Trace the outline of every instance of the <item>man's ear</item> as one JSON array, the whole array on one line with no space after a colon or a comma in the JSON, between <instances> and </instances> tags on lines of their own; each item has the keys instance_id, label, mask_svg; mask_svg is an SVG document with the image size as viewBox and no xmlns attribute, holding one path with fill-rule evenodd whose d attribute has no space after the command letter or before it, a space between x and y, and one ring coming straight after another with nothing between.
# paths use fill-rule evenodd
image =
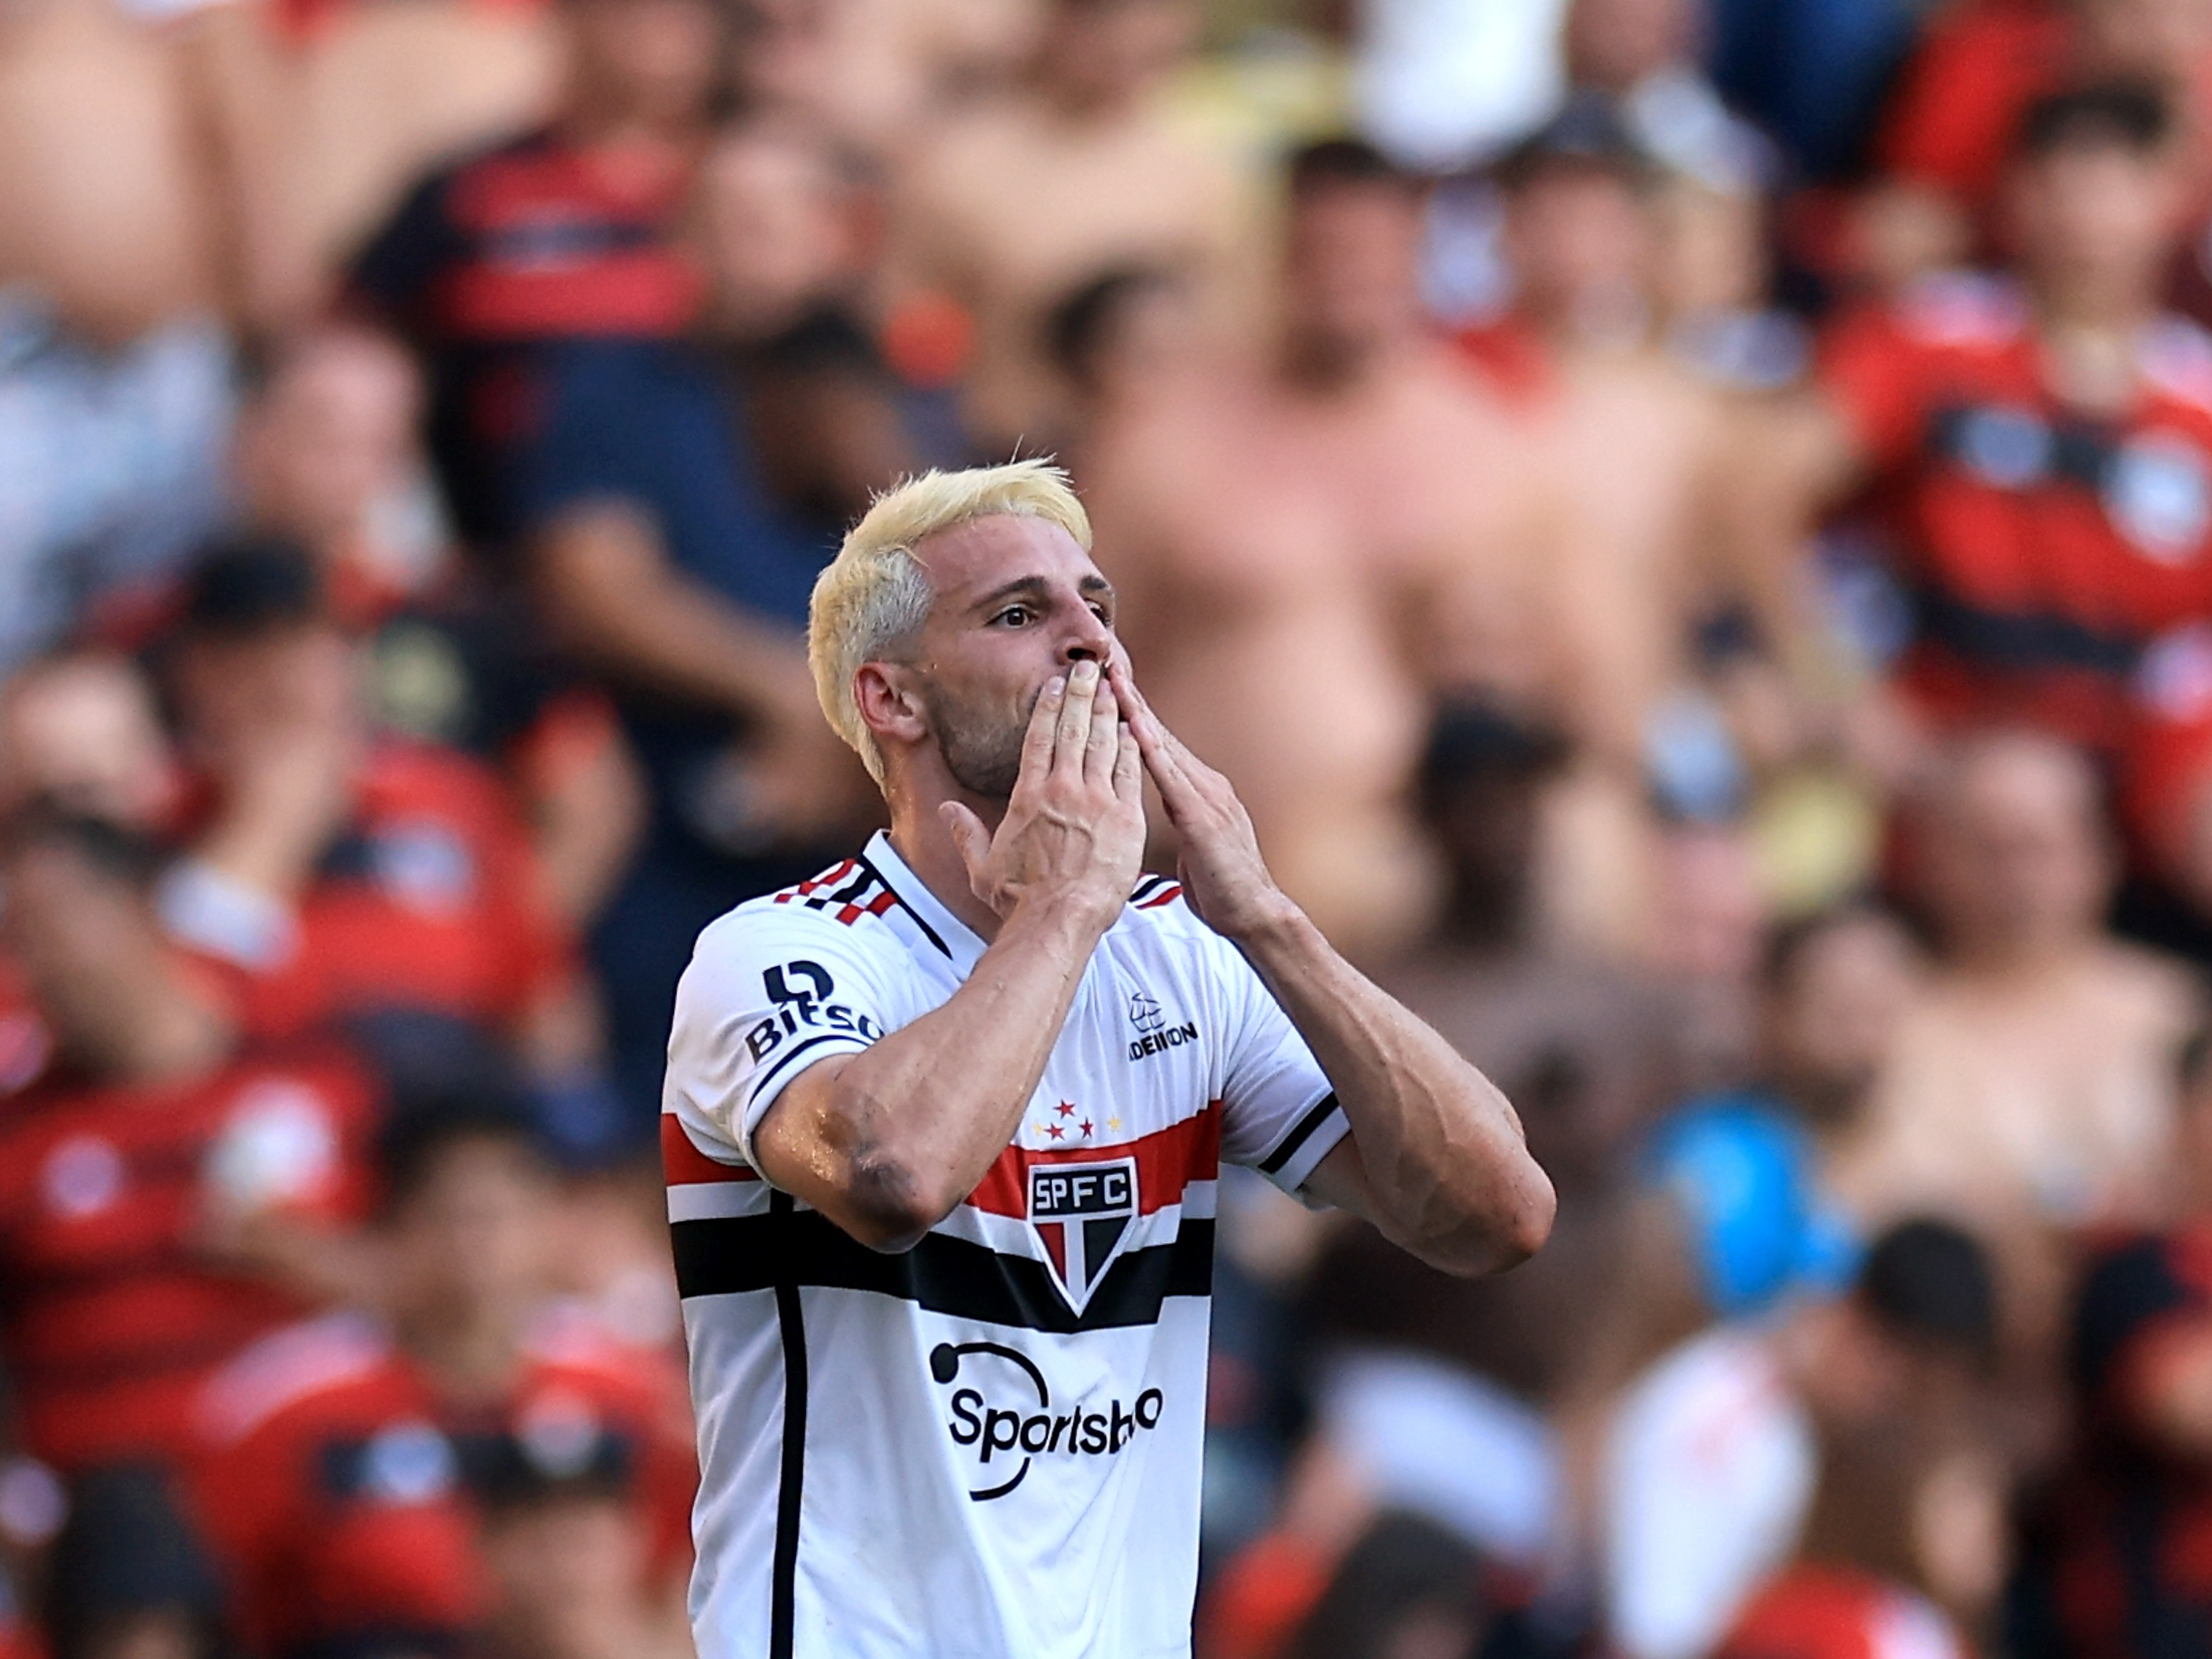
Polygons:
<instances>
[{"instance_id":1,"label":"man's ear","mask_svg":"<svg viewBox=\"0 0 2212 1659\"><path fill-rule=\"evenodd\" d=\"M931 727L913 671L894 663L867 662L855 671L854 687L855 701L863 722L880 742L908 745L926 738Z\"/></svg>"}]
</instances>

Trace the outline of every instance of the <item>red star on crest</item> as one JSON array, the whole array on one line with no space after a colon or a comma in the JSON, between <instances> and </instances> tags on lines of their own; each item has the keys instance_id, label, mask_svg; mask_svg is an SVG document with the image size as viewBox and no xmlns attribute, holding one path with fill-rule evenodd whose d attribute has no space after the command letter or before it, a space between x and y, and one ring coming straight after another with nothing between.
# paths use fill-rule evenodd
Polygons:
<instances>
[{"instance_id":1,"label":"red star on crest","mask_svg":"<svg viewBox=\"0 0 2212 1659\"><path fill-rule=\"evenodd\" d=\"M1063 1101L1055 1108L1058 1116L1066 1117L1073 1115L1077 1109L1073 1103Z\"/></svg>"},{"instance_id":2,"label":"red star on crest","mask_svg":"<svg viewBox=\"0 0 2212 1659\"><path fill-rule=\"evenodd\" d=\"M1086 1137L1090 1136L1093 1130L1093 1124L1086 1118L1079 1126L1081 1133Z\"/></svg>"},{"instance_id":3,"label":"red star on crest","mask_svg":"<svg viewBox=\"0 0 2212 1659\"><path fill-rule=\"evenodd\" d=\"M1063 1126L1056 1124L1046 1125L1046 1132L1052 1139L1058 1139L1063 1138L1065 1132Z\"/></svg>"}]
</instances>

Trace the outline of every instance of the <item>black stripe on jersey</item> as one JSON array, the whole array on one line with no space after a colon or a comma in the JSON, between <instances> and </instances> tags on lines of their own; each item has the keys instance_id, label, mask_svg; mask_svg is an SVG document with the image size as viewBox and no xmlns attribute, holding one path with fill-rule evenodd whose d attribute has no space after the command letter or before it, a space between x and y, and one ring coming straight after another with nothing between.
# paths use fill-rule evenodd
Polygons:
<instances>
[{"instance_id":1,"label":"black stripe on jersey","mask_svg":"<svg viewBox=\"0 0 2212 1659\"><path fill-rule=\"evenodd\" d=\"M1257 1165L1261 1174L1273 1176L1283 1169L1299 1150L1340 1107L1336 1092L1332 1091L1326 1095L1304 1115L1269 1156Z\"/></svg>"},{"instance_id":2,"label":"black stripe on jersey","mask_svg":"<svg viewBox=\"0 0 2212 1659\"><path fill-rule=\"evenodd\" d=\"M776 1288L780 1300L787 1285L870 1291L905 1300L950 1316L1056 1334L1155 1324L1166 1297L1211 1294L1214 1225L1210 1219L1184 1218L1174 1242L1127 1252L1112 1263L1079 1316L1065 1302L1043 1261L997 1252L969 1240L933 1232L902 1255L870 1251L815 1211L792 1214L683 1220L672 1224L678 1291L684 1298Z\"/></svg>"},{"instance_id":3,"label":"black stripe on jersey","mask_svg":"<svg viewBox=\"0 0 2212 1659\"><path fill-rule=\"evenodd\" d=\"M1142 876L1130 895L1128 902L1133 904L1140 903L1164 886L1172 884L1172 878L1155 874Z\"/></svg>"},{"instance_id":4,"label":"black stripe on jersey","mask_svg":"<svg viewBox=\"0 0 2212 1659\"><path fill-rule=\"evenodd\" d=\"M746 1094L748 1106L760 1097L762 1091L787 1068L790 1063L809 1051L830 1043L846 1043L856 1052L869 1046L866 1040L849 1032L831 1032L811 1037L781 1054L772 1066L752 1079Z\"/></svg>"},{"instance_id":5,"label":"black stripe on jersey","mask_svg":"<svg viewBox=\"0 0 2212 1659\"><path fill-rule=\"evenodd\" d=\"M900 907L928 940L948 959L952 959L952 953L941 936L911 905L905 902L902 896L899 896ZM884 877L864 854L856 856L856 860L867 874L897 896L897 889Z\"/></svg>"},{"instance_id":6,"label":"black stripe on jersey","mask_svg":"<svg viewBox=\"0 0 2212 1659\"><path fill-rule=\"evenodd\" d=\"M781 1261L775 1285L785 1378L783 1419L776 1519L772 1559L769 1659L792 1659L795 1637L795 1583L804 1472L808 1377L804 1319L798 1280L789 1269L793 1251L772 1247L770 1255ZM760 1218L781 1232L791 1231L799 1218L790 1195L778 1192L772 1196L770 1215ZM781 1246L781 1239L765 1241Z\"/></svg>"}]
</instances>

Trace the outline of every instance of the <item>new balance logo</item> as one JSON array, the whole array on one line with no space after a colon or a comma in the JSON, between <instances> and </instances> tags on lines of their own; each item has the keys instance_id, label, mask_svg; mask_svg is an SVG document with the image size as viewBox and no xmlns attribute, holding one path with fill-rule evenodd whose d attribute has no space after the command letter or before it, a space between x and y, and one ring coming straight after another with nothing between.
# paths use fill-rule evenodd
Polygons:
<instances>
[{"instance_id":1,"label":"new balance logo","mask_svg":"<svg viewBox=\"0 0 2212 1659\"><path fill-rule=\"evenodd\" d=\"M801 1030L854 1033L872 1042L882 1036L880 1027L869 1016L830 1000L836 991L833 977L823 965L808 960L796 960L767 969L763 975L765 993L777 1010L747 1031L745 1041L752 1059L758 1062Z\"/></svg>"}]
</instances>

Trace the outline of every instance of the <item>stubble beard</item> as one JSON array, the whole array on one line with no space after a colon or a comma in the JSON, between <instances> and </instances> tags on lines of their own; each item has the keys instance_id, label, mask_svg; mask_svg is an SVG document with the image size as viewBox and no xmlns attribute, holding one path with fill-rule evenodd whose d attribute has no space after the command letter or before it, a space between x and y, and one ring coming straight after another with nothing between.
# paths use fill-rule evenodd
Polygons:
<instances>
[{"instance_id":1,"label":"stubble beard","mask_svg":"<svg viewBox=\"0 0 2212 1659\"><path fill-rule=\"evenodd\" d=\"M964 704L939 692L930 699L939 752L950 775L968 794L1001 805L1008 801L1018 780L1028 722L1028 711L1011 717Z\"/></svg>"}]
</instances>

